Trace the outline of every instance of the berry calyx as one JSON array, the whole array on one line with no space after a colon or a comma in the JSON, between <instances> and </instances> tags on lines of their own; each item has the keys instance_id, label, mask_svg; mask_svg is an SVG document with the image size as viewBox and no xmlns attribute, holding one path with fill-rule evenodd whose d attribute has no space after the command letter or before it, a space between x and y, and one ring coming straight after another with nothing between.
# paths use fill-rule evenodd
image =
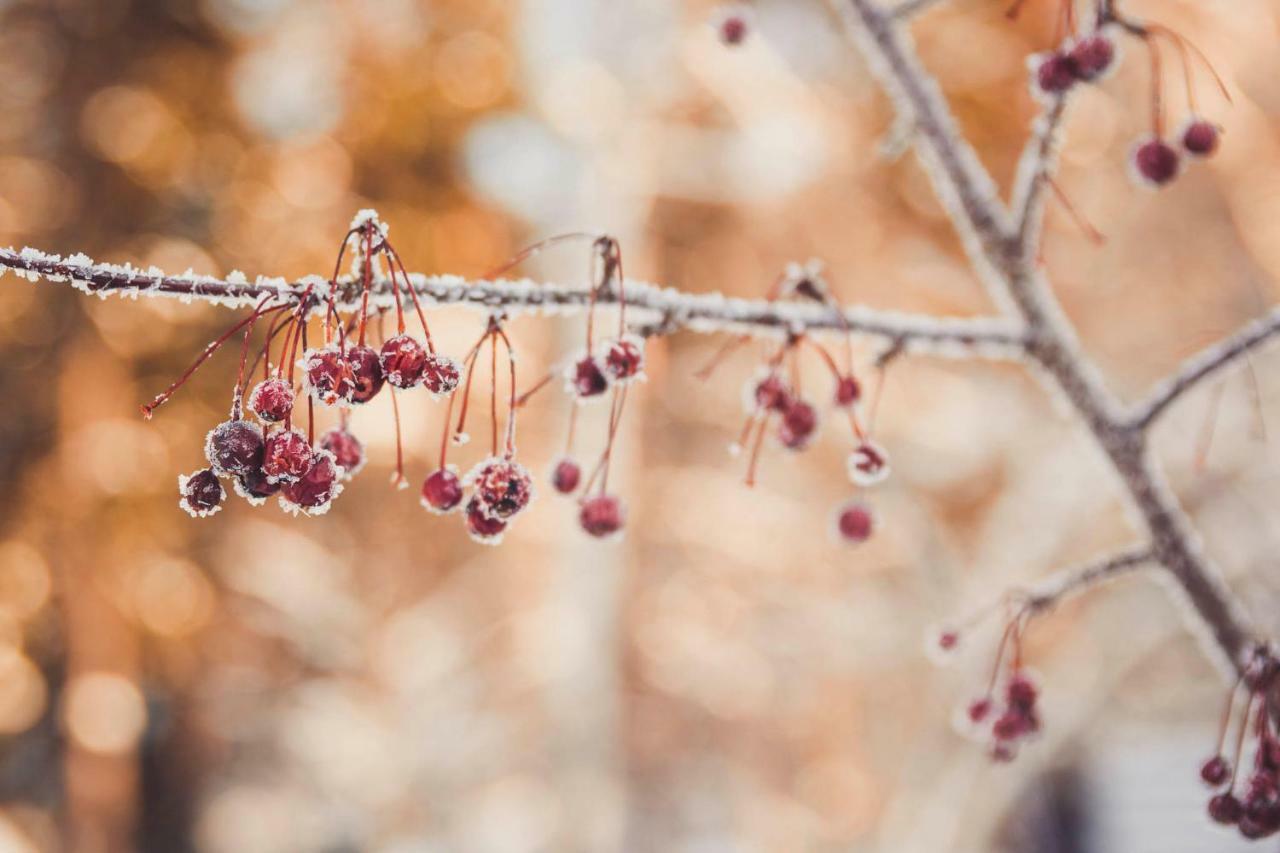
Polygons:
<instances>
[{"instance_id":1,"label":"berry calyx","mask_svg":"<svg viewBox=\"0 0 1280 853\"><path fill-rule=\"evenodd\" d=\"M1068 54L1054 52L1053 53L1041 54L1034 58L1034 75L1037 88L1043 94L1058 95L1070 89L1078 80L1075 62Z\"/></svg>"},{"instance_id":2,"label":"berry calyx","mask_svg":"<svg viewBox=\"0 0 1280 853\"><path fill-rule=\"evenodd\" d=\"M332 345L323 348L307 350L299 364L303 369L308 391L315 400L325 406L331 406L352 403L356 388L356 381L352 371L351 365L336 346Z\"/></svg>"},{"instance_id":3,"label":"berry calyx","mask_svg":"<svg viewBox=\"0 0 1280 853\"><path fill-rule=\"evenodd\" d=\"M292 412L295 398L293 388L285 379L271 378L257 384L250 393L248 400L248 408L257 418L265 423L274 423L282 421Z\"/></svg>"},{"instance_id":4,"label":"berry calyx","mask_svg":"<svg viewBox=\"0 0 1280 853\"><path fill-rule=\"evenodd\" d=\"M437 397L445 396L455 390L459 384L461 375L461 368L458 362L447 356L436 353L428 353L425 359L421 381L428 392Z\"/></svg>"},{"instance_id":5,"label":"berry calyx","mask_svg":"<svg viewBox=\"0 0 1280 853\"><path fill-rule=\"evenodd\" d=\"M269 482L275 483L292 482L298 480L308 472L312 466L312 450L306 436L295 430L287 430L274 433L267 438L261 465L261 471Z\"/></svg>"},{"instance_id":6,"label":"berry calyx","mask_svg":"<svg viewBox=\"0 0 1280 853\"><path fill-rule=\"evenodd\" d=\"M847 469L850 479L855 485L866 487L877 484L886 478L889 472L888 458L884 449L870 441L862 441L851 453L847 460Z\"/></svg>"},{"instance_id":7,"label":"berry calyx","mask_svg":"<svg viewBox=\"0 0 1280 853\"><path fill-rule=\"evenodd\" d=\"M247 420L235 419L221 423L206 435L205 454L215 473L221 476L234 476L247 473L259 467L263 460L263 437L259 428Z\"/></svg>"},{"instance_id":8,"label":"berry calyx","mask_svg":"<svg viewBox=\"0 0 1280 853\"><path fill-rule=\"evenodd\" d=\"M325 450L316 450L312 455L306 472L295 481L286 483L282 486L279 499L283 509L294 514L301 513L310 516L321 515L328 511L333 500L343 489L341 482L342 471L334 459L333 454Z\"/></svg>"},{"instance_id":9,"label":"berry calyx","mask_svg":"<svg viewBox=\"0 0 1280 853\"><path fill-rule=\"evenodd\" d=\"M467 503L465 511L467 529L473 540L483 544L496 545L500 543L502 539L508 523L503 520L491 517L474 495Z\"/></svg>"},{"instance_id":10,"label":"berry calyx","mask_svg":"<svg viewBox=\"0 0 1280 853\"><path fill-rule=\"evenodd\" d=\"M208 517L218 512L225 497L225 491L213 469L203 469L190 475L181 475L178 479L180 497L179 506L193 517Z\"/></svg>"},{"instance_id":11,"label":"berry calyx","mask_svg":"<svg viewBox=\"0 0 1280 853\"><path fill-rule=\"evenodd\" d=\"M565 457L558 460L553 467L551 474L551 482L556 491L562 494L569 494L575 491L580 483L582 471L578 463L571 458Z\"/></svg>"},{"instance_id":12,"label":"berry calyx","mask_svg":"<svg viewBox=\"0 0 1280 853\"><path fill-rule=\"evenodd\" d=\"M615 495L601 494L582 501L579 516L581 528L590 535L597 538L607 538L620 532L625 524L625 509L621 501Z\"/></svg>"},{"instance_id":13,"label":"berry calyx","mask_svg":"<svg viewBox=\"0 0 1280 853\"><path fill-rule=\"evenodd\" d=\"M1115 57L1115 46L1111 39L1099 32L1082 38L1074 44L1067 55L1076 79L1085 82L1096 81L1112 67Z\"/></svg>"},{"instance_id":14,"label":"berry calyx","mask_svg":"<svg viewBox=\"0 0 1280 853\"><path fill-rule=\"evenodd\" d=\"M463 496L463 486L457 474L450 468L443 468L435 471L425 479L422 487L420 502L428 511L438 514L446 514L455 510L460 506Z\"/></svg>"},{"instance_id":15,"label":"berry calyx","mask_svg":"<svg viewBox=\"0 0 1280 853\"><path fill-rule=\"evenodd\" d=\"M1183 130L1181 137L1182 147L1190 154L1197 157L1207 157L1213 154L1218 147L1220 134L1218 127L1211 123L1202 119L1197 119L1188 123Z\"/></svg>"},{"instance_id":16,"label":"berry calyx","mask_svg":"<svg viewBox=\"0 0 1280 853\"><path fill-rule=\"evenodd\" d=\"M235 478L234 485L235 492L253 506L259 506L265 503L267 498L277 494L281 487L280 483L270 481L262 471L259 469Z\"/></svg>"},{"instance_id":17,"label":"berry calyx","mask_svg":"<svg viewBox=\"0 0 1280 853\"><path fill-rule=\"evenodd\" d=\"M609 388L609 379L596 358L589 355L580 359L570 366L566 376L566 383L569 391L580 400L590 399L601 395Z\"/></svg>"},{"instance_id":18,"label":"berry calyx","mask_svg":"<svg viewBox=\"0 0 1280 853\"><path fill-rule=\"evenodd\" d=\"M525 508L533 498L533 482L531 474L523 465L511 459L492 457L481 462L467 475L466 483L475 489L473 499L478 509L493 518L507 520Z\"/></svg>"},{"instance_id":19,"label":"berry calyx","mask_svg":"<svg viewBox=\"0 0 1280 853\"><path fill-rule=\"evenodd\" d=\"M1178 174L1180 167L1180 159L1176 150L1159 138L1150 138L1136 147L1132 156L1133 167L1140 181L1151 187L1161 187L1172 181Z\"/></svg>"},{"instance_id":20,"label":"berry calyx","mask_svg":"<svg viewBox=\"0 0 1280 853\"><path fill-rule=\"evenodd\" d=\"M838 508L835 520L836 531L841 541L851 544L859 544L870 538L874 529L874 518L871 508L863 502L855 500L849 502Z\"/></svg>"},{"instance_id":21,"label":"berry calyx","mask_svg":"<svg viewBox=\"0 0 1280 853\"><path fill-rule=\"evenodd\" d=\"M610 378L615 382L623 384L643 378L644 354L644 345L641 339L630 334L607 344L604 359L604 367Z\"/></svg>"},{"instance_id":22,"label":"berry calyx","mask_svg":"<svg viewBox=\"0 0 1280 853\"><path fill-rule=\"evenodd\" d=\"M818 421L817 410L810 404L800 399L792 399L783 412L778 432L778 439L784 447L793 450L800 450L806 447L815 433Z\"/></svg>"},{"instance_id":23,"label":"berry calyx","mask_svg":"<svg viewBox=\"0 0 1280 853\"><path fill-rule=\"evenodd\" d=\"M336 462L343 472L342 480L348 481L361 471L367 460L363 442L346 428L336 427L325 432L321 437L319 443L320 448L333 454Z\"/></svg>"},{"instance_id":24,"label":"berry calyx","mask_svg":"<svg viewBox=\"0 0 1280 853\"><path fill-rule=\"evenodd\" d=\"M350 401L355 404L365 404L374 398L384 385L385 377L381 364L379 353L367 345L359 345L348 348L346 356L354 386Z\"/></svg>"},{"instance_id":25,"label":"berry calyx","mask_svg":"<svg viewBox=\"0 0 1280 853\"><path fill-rule=\"evenodd\" d=\"M424 346L411 336L401 333L386 340L379 351L379 361L387 382L398 389L409 389L421 382L428 355Z\"/></svg>"}]
</instances>

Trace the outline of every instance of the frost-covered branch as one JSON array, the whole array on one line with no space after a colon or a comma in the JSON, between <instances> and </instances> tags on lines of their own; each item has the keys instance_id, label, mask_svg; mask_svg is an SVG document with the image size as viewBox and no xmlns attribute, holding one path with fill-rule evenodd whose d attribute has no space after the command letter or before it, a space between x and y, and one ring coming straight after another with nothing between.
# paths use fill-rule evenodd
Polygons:
<instances>
[{"instance_id":1,"label":"frost-covered branch","mask_svg":"<svg viewBox=\"0 0 1280 853\"><path fill-rule=\"evenodd\" d=\"M1031 136L1020 159L1010 203L1018 241L1024 251L1038 239L1039 228L1043 217L1045 198L1050 186L1056 165L1060 134L1059 129L1066 111L1067 95L1063 94L1056 97L1036 118Z\"/></svg>"},{"instance_id":2,"label":"frost-covered branch","mask_svg":"<svg viewBox=\"0 0 1280 853\"><path fill-rule=\"evenodd\" d=\"M657 334L683 329L781 335L792 332L840 334L846 326L853 333L882 340L903 351L955 357L1006 359L1021 357L1026 342L1016 322L1000 319L939 318L853 306L845 310L845 322L835 310L814 304L728 298L718 294L689 294L636 281L624 283L627 309L644 313L651 322L645 328ZM64 258L30 249L19 251L0 249L0 274L7 268L26 278L68 283L90 295L163 296L247 309L270 296L275 304L297 303L309 288L316 311L329 291L329 280L313 275L292 283L280 278L260 277L251 281L237 272L224 279L190 274L171 275L155 268L143 270L127 265L96 264L82 254ZM501 309L510 314L525 312L557 313L585 310L591 298L587 288L522 280L472 281L456 276L410 274L415 291L435 305L455 304L490 310ZM334 296L340 308L355 309L360 291L360 283L348 276L339 278ZM374 306L391 306L391 282L380 277L374 284ZM597 304L617 304L618 288L608 287L597 293Z\"/></svg>"},{"instance_id":3,"label":"frost-covered branch","mask_svg":"<svg viewBox=\"0 0 1280 853\"><path fill-rule=\"evenodd\" d=\"M1054 573L1031 587L1021 590L1019 595L1030 612L1037 613L1052 609L1064 599L1083 592L1107 581L1153 562L1154 556L1150 544L1132 546L1086 563Z\"/></svg>"},{"instance_id":4,"label":"frost-covered branch","mask_svg":"<svg viewBox=\"0 0 1280 853\"><path fill-rule=\"evenodd\" d=\"M1185 361L1175 372L1160 381L1145 401L1134 407L1131 422L1134 428L1144 430L1154 423L1164 411L1184 394L1203 382L1215 377L1239 364L1254 350L1271 342L1280 331L1280 309L1275 309L1266 315L1249 323L1232 335L1211 345Z\"/></svg>"}]
</instances>

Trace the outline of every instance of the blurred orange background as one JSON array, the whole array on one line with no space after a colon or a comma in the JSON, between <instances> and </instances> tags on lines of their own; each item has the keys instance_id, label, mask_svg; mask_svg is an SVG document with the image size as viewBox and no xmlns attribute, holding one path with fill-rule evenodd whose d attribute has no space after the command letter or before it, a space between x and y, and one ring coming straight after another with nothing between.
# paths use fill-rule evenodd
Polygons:
<instances>
[{"instance_id":1,"label":"blurred orange background","mask_svg":"<svg viewBox=\"0 0 1280 853\"><path fill-rule=\"evenodd\" d=\"M548 487L499 549L473 545L456 519L426 517L413 493L390 489L395 437L386 394L352 419L372 461L324 518L294 518L234 501L216 518L194 522L176 507L175 476L202 466L202 437L225 413L237 359L224 351L147 424L137 411L232 320L223 309L164 300L98 299L9 276L0 281L0 760L0 851L934 851L1235 850L1206 821L1195 766L1212 748L1224 687L1183 627L1179 609L1150 578L1129 578L1034 623L1027 653L1044 678L1047 735L1009 766L995 766L950 727L953 709L981 689L999 625L969 636L951 668L935 669L921 651L928 627L1131 536L1103 461L1031 378L1012 366L903 358L889 370L878 428L895 473L875 494L881 530L855 550L828 537L830 509L846 496L847 436L830 417L821 443L800 457L770 447L754 490L725 449L739 428L741 388L759 357L744 349L704 384L691 376L721 341L688 333L651 343L649 381L630 401L614 478L631 511L621 542L589 542ZM760 296L787 262L821 257L843 301L956 316L993 312L917 162L893 155L893 115L821 0L758 0L748 41L728 49L709 25L715 4L674 0L7 0L0 2L0 242L180 272L326 276L353 212L375 206L411 269L476 276L539 237L584 228L618 236L630 276L694 291ZM1134 396L1176 362L1271 303L1280 266L1280 4L1146 0L1130 8L1190 36L1229 82L1230 107L1201 78L1198 100L1225 129L1224 150L1158 195L1130 185L1125 152L1146 125L1147 65L1132 43L1117 75L1081 95L1067 125L1061 186L1107 242L1094 246L1060 206L1050 208L1043 256L1082 340L1119 392ZM1260 354L1246 374L1186 399L1157 435L1171 477L1263 629L1277 629L1274 554L1276 357ZM1025 56L1050 45L1056 4L1031 0L1016 23L993 0L954 0L926 13L913 30L979 152L1006 187L1036 108L1026 89ZM581 345L582 318L518 318L510 325L526 377ZM557 388L537 397L521 419L521 455L542 474L563 440L568 402ZM405 456L415 483L432 461L444 407L404 394ZM482 328L478 314L436 309L433 330L444 350L460 356ZM521 270L550 280L581 281L586 251L562 246ZM604 427L596 411L581 426L590 447Z\"/></svg>"}]
</instances>

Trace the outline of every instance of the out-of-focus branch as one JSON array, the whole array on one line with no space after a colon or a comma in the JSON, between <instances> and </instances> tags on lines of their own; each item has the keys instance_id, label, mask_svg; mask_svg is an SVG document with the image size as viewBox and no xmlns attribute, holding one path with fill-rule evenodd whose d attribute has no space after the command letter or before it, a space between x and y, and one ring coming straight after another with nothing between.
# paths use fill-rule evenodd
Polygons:
<instances>
[{"instance_id":1,"label":"out-of-focus branch","mask_svg":"<svg viewBox=\"0 0 1280 853\"><path fill-rule=\"evenodd\" d=\"M1059 95L1038 115L1033 125L1033 132L1025 147L1021 157L1010 201L1018 241L1024 252L1038 241L1039 228L1044 214L1045 201L1057 163L1058 144L1060 136L1059 130L1066 111L1067 96Z\"/></svg>"},{"instance_id":2,"label":"out-of-focus branch","mask_svg":"<svg viewBox=\"0 0 1280 853\"><path fill-rule=\"evenodd\" d=\"M1144 430L1151 426L1165 410L1184 394L1203 382L1213 378L1243 362L1249 354L1258 348L1272 342L1280 331L1280 309L1274 309L1266 315L1247 324L1233 334L1209 346L1187 360L1172 374L1161 380L1145 400L1134 407L1130 422L1135 429Z\"/></svg>"},{"instance_id":3,"label":"out-of-focus branch","mask_svg":"<svg viewBox=\"0 0 1280 853\"><path fill-rule=\"evenodd\" d=\"M1154 555L1149 543L1129 547L1097 559L1054 573L1033 586L1018 591L1018 594L1030 613L1040 613L1051 609L1065 599L1083 592L1114 578L1153 563Z\"/></svg>"},{"instance_id":4,"label":"out-of-focus branch","mask_svg":"<svg viewBox=\"0 0 1280 853\"><path fill-rule=\"evenodd\" d=\"M704 332L725 331L779 336L796 333L842 333L846 327L855 334L881 339L904 351L954 357L1009 359L1022 357L1027 340L1014 320L977 318L945 318L877 310L858 305L845 309L843 321L837 309L814 304L728 298L716 293L696 295L634 281L625 282L626 307L648 315L650 333L668 333L682 329ZM0 274L6 267L28 278L67 282L90 294L134 297L161 295L246 309L268 296L277 304L296 304L311 287L310 306L317 311L330 291L330 281L314 275L293 283L280 279L259 278L252 282L237 274L224 279L187 274L176 276L154 269L144 271L127 266L96 264L82 256L63 258L24 248L21 252L0 249ZM438 306L454 304L515 313L526 311L552 313L586 310L591 298L588 288L526 281L469 281L458 276L409 276L416 292ZM340 308L351 309L357 305L361 284L348 276L339 279L333 296ZM382 277L374 282L374 306L391 306L393 286ZM622 295L615 286L598 291L596 304L617 304Z\"/></svg>"},{"instance_id":5,"label":"out-of-focus branch","mask_svg":"<svg viewBox=\"0 0 1280 853\"><path fill-rule=\"evenodd\" d=\"M937 5L944 0L903 0L887 10L887 16L896 20L907 20L920 14L933 6Z\"/></svg>"}]
</instances>

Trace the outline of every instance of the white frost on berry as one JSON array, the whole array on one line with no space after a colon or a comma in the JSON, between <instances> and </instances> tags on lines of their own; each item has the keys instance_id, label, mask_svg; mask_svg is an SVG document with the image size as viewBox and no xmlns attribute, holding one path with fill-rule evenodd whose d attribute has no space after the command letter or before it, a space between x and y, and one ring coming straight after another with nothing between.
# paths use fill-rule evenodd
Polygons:
<instances>
[{"instance_id":1,"label":"white frost on berry","mask_svg":"<svg viewBox=\"0 0 1280 853\"><path fill-rule=\"evenodd\" d=\"M888 455L881 446L869 441L864 441L851 452L847 460L847 469L850 480L857 486L868 487L879 483L888 477L890 470Z\"/></svg>"},{"instance_id":2,"label":"white frost on berry","mask_svg":"<svg viewBox=\"0 0 1280 853\"><path fill-rule=\"evenodd\" d=\"M183 474L178 476L178 485L180 496L178 506L194 518L202 518L214 515L222 509L222 502L227 494L219 482L220 495L218 503L210 509L199 508L192 505L189 501L186 493L187 485L190 479L188 475Z\"/></svg>"}]
</instances>

